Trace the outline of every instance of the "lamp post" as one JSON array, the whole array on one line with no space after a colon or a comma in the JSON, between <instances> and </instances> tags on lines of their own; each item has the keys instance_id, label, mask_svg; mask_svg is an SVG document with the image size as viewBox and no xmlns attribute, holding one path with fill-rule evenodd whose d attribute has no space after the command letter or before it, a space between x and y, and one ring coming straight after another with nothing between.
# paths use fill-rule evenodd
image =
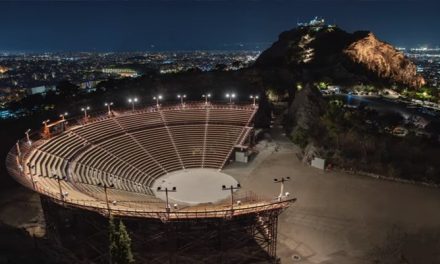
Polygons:
<instances>
[{"instance_id":1,"label":"lamp post","mask_svg":"<svg viewBox=\"0 0 440 264\"><path fill-rule=\"evenodd\" d=\"M284 182L290 181L290 177L285 177L287 178L282 177L281 179L274 178L274 183L280 183L280 193L278 197L278 201L279 201L283 200L281 199L286 197L290 194L288 192L284 193Z\"/></svg>"},{"instance_id":2,"label":"lamp post","mask_svg":"<svg viewBox=\"0 0 440 264\"><path fill-rule=\"evenodd\" d=\"M170 208L168 194L170 192L177 192L177 191L176 187L172 187L171 189L168 189L168 187L163 188L159 186L157 188L157 192L165 192L166 198L166 212L168 213L170 212Z\"/></svg>"},{"instance_id":3,"label":"lamp post","mask_svg":"<svg viewBox=\"0 0 440 264\"><path fill-rule=\"evenodd\" d=\"M111 106L113 106L113 102L107 102L109 103L105 102L104 105L107 106L108 114L110 117L111 115Z\"/></svg>"},{"instance_id":4,"label":"lamp post","mask_svg":"<svg viewBox=\"0 0 440 264\"><path fill-rule=\"evenodd\" d=\"M159 101L163 99L162 95L156 95L158 96L154 96L153 99L156 100L156 106L159 107L160 105L159 106Z\"/></svg>"},{"instance_id":5,"label":"lamp post","mask_svg":"<svg viewBox=\"0 0 440 264\"><path fill-rule=\"evenodd\" d=\"M114 184L113 183L107 186L107 184L101 182L100 181L97 185L104 188L104 191L106 203L107 208L109 217L111 216L111 211L110 204L108 198L107 188L113 188L114 186Z\"/></svg>"},{"instance_id":6,"label":"lamp post","mask_svg":"<svg viewBox=\"0 0 440 264\"><path fill-rule=\"evenodd\" d=\"M208 99L212 96L211 95L210 93L206 93L208 94L203 94L202 97L203 98L205 99L205 105L209 104L208 103Z\"/></svg>"},{"instance_id":7,"label":"lamp post","mask_svg":"<svg viewBox=\"0 0 440 264\"><path fill-rule=\"evenodd\" d=\"M48 118L47 120L45 120L41 123L45 126L47 126L50 121Z\"/></svg>"},{"instance_id":8,"label":"lamp post","mask_svg":"<svg viewBox=\"0 0 440 264\"><path fill-rule=\"evenodd\" d=\"M88 106L81 108L81 111L85 112L84 113L84 118L86 122L88 119L87 111L90 110L90 107Z\"/></svg>"},{"instance_id":9,"label":"lamp post","mask_svg":"<svg viewBox=\"0 0 440 264\"><path fill-rule=\"evenodd\" d=\"M68 116L68 112L65 112L59 115L59 116L63 122L64 120L65 122L65 117Z\"/></svg>"},{"instance_id":10,"label":"lamp post","mask_svg":"<svg viewBox=\"0 0 440 264\"><path fill-rule=\"evenodd\" d=\"M66 129L67 122L65 118L67 115L68 117L68 112L65 112L59 115L61 119L62 125L61 123L62 127L62 130L65 131Z\"/></svg>"},{"instance_id":11,"label":"lamp post","mask_svg":"<svg viewBox=\"0 0 440 264\"><path fill-rule=\"evenodd\" d=\"M132 112L134 112L135 103L139 102L138 101L138 98L136 97L134 98L129 98L128 101L132 106Z\"/></svg>"},{"instance_id":12,"label":"lamp post","mask_svg":"<svg viewBox=\"0 0 440 264\"><path fill-rule=\"evenodd\" d=\"M32 185L34 190L36 190L35 181L34 181L32 169L35 168L35 165L31 165L30 163L27 163L28 168L30 176L31 176Z\"/></svg>"},{"instance_id":13,"label":"lamp post","mask_svg":"<svg viewBox=\"0 0 440 264\"><path fill-rule=\"evenodd\" d=\"M226 187L226 185L222 185L222 190L225 191L229 190L231 193L231 211L233 211L233 207L234 203L233 194L234 190L242 189L241 188L241 186L238 182L236 186L231 185L230 187Z\"/></svg>"},{"instance_id":14,"label":"lamp post","mask_svg":"<svg viewBox=\"0 0 440 264\"><path fill-rule=\"evenodd\" d=\"M42 123L44 126L44 133L47 139L48 138L50 137L50 131L48 125L48 123L51 121L48 119L42 122Z\"/></svg>"},{"instance_id":15,"label":"lamp post","mask_svg":"<svg viewBox=\"0 0 440 264\"><path fill-rule=\"evenodd\" d=\"M257 95L250 95L250 98L253 99L253 105L255 108L256 104L256 100L260 99L259 98L259 96Z\"/></svg>"},{"instance_id":16,"label":"lamp post","mask_svg":"<svg viewBox=\"0 0 440 264\"><path fill-rule=\"evenodd\" d=\"M186 98L186 94L181 95L179 94L178 93L177 98L179 98L181 102L182 107L183 105L184 107L184 98Z\"/></svg>"},{"instance_id":17,"label":"lamp post","mask_svg":"<svg viewBox=\"0 0 440 264\"><path fill-rule=\"evenodd\" d=\"M17 140L16 144L16 148L18 157L21 157L21 153L19 140Z\"/></svg>"},{"instance_id":18,"label":"lamp post","mask_svg":"<svg viewBox=\"0 0 440 264\"><path fill-rule=\"evenodd\" d=\"M30 134L31 129L27 129L25 132L27 143L28 141L29 146L33 145L32 144L32 141L31 143L29 132Z\"/></svg>"},{"instance_id":19,"label":"lamp post","mask_svg":"<svg viewBox=\"0 0 440 264\"><path fill-rule=\"evenodd\" d=\"M67 177L58 176L60 175L53 174L52 177L56 179L58 184L60 194L60 198L62 202L62 203L64 207L64 195L62 191L61 180L65 180L66 178Z\"/></svg>"},{"instance_id":20,"label":"lamp post","mask_svg":"<svg viewBox=\"0 0 440 264\"><path fill-rule=\"evenodd\" d=\"M229 103L232 104L232 100L235 99L236 95L235 93L226 93L225 97L226 95L226 99L227 97L229 99Z\"/></svg>"}]
</instances>

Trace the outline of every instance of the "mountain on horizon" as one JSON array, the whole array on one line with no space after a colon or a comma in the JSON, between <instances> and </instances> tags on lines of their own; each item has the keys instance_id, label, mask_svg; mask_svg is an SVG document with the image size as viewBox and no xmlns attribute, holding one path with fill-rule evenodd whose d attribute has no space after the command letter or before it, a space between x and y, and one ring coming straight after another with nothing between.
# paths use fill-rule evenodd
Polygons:
<instances>
[{"instance_id":1,"label":"mountain on horizon","mask_svg":"<svg viewBox=\"0 0 440 264\"><path fill-rule=\"evenodd\" d=\"M280 34L278 40L262 53L256 61L254 66L259 69L288 69L298 80L307 81L324 81L336 84L346 85L363 84L373 84L381 86L396 85L400 87L420 88L426 82L417 72L416 66L400 51L391 45L378 39L371 31L357 31L351 34L333 25L325 25L324 20L316 18L309 23L301 23L295 28Z\"/></svg>"}]
</instances>

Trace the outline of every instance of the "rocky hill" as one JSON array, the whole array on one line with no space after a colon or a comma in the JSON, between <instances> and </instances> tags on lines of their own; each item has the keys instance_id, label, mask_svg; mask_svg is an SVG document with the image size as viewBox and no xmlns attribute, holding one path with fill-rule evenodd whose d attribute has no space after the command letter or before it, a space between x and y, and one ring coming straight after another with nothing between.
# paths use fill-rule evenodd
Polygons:
<instances>
[{"instance_id":1,"label":"rocky hill","mask_svg":"<svg viewBox=\"0 0 440 264\"><path fill-rule=\"evenodd\" d=\"M407 87L418 88L424 84L424 80L416 71L416 66L399 51L391 45L376 38L373 33L365 31L358 31L350 34L336 27L324 25L320 27L303 26L281 33L278 40L268 49L262 53L255 63L256 68L267 70L277 68L288 68L293 75L300 81L327 81L340 84L360 84L358 83L385 85L395 84Z\"/></svg>"}]
</instances>

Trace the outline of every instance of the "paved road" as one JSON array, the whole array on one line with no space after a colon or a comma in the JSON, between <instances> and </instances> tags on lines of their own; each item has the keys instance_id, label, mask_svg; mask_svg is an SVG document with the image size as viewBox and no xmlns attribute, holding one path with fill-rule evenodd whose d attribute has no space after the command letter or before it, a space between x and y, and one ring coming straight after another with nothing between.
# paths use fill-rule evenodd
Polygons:
<instances>
[{"instance_id":1,"label":"paved road","mask_svg":"<svg viewBox=\"0 0 440 264\"><path fill-rule=\"evenodd\" d=\"M367 105L371 108L379 112L390 112L397 113L401 115L406 118L408 118L411 116L417 116L425 118L427 120L440 120L440 114L431 115L423 113L416 108L408 108L406 103L401 103L396 100L387 99L374 96L366 96L352 95L340 94L335 97L343 100L349 105L358 106L361 104Z\"/></svg>"},{"instance_id":2,"label":"paved road","mask_svg":"<svg viewBox=\"0 0 440 264\"><path fill-rule=\"evenodd\" d=\"M227 168L224 172L236 177L245 187L269 196L277 196L280 186L271 182L274 177L290 176L293 180L286 183L286 190L298 198L297 202L280 216L278 253L284 263L333 263L337 264L356 263L440 263L440 189L431 188L379 180L366 177L335 172L327 173L307 166L299 162L295 155L299 150L283 136L279 127L275 126L271 134L275 140L270 143L260 145L261 151L259 157L247 167L237 164ZM299 256L300 260L291 259L295 255ZM278 152L274 151L276 145L280 146Z\"/></svg>"}]
</instances>

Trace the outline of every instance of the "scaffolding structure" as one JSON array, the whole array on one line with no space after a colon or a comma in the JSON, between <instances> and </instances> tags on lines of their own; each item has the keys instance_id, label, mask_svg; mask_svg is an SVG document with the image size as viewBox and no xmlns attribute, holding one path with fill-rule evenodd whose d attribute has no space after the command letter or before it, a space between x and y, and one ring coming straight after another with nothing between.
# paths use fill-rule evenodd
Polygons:
<instances>
[{"instance_id":1,"label":"scaffolding structure","mask_svg":"<svg viewBox=\"0 0 440 264\"><path fill-rule=\"evenodd\" d=\"M132 247L135 258L139 263L232 263L277 263L276 250L278 217L285 207L275 207L269 209L253 213L229 217L212 218L172 219L165 221L155 218L149 218L126 216L119 216L114 218L115 221L123 221L126 226L132 240ZM54 241L61 247L70 250L78 259L78 263L87 263L91 261L97 263L108 263L109 259L108 246L108 216L68 205L62 205L56 201L43 195L41 199L47 227L47 236Z\"/></svg>"}]
</instances>

